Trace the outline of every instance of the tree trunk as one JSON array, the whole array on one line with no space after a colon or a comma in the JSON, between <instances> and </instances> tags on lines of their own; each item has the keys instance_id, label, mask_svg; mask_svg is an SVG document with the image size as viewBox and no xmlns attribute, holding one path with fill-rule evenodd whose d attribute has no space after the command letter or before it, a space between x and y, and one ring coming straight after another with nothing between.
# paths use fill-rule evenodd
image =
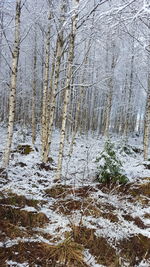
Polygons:
<instances>
[{"instance_id":1,"label":"tree trunk","mask_svg":"<svg viewBox=\"0 0 150 267\"><path fill-rule=\"evenodd\" d=\"M20 48L20 26L21 6L21 0L17 0L16 3L16 7L15 26L15 38L13 51L12 58L12 68L10 86L9 106L8 130L6 145L3 158L3 166L6 168L8 166L9 162L11 148L13 135L13 130L15 114L16 94L17 75L18 69L18 64Z\"/></svg>"},{"instance_id":2,"label":"tree trunk","mask_svg":"<svg viewBox=\"0 0 150 267\"><path fill-rule=\"evenodd\" d=\"M72 21L72 25L70 37L68 60L68 64L66 82L65 90L64 95L64 103L63 110L62 123L61 132L59 149L58 162L56 178L57 179L59 180L61 176L62 166L63 154L65 138L66 125L67 117L67 113L69 101L70 93L70 85L72 78L73 63L74 55L75 39L77 27L77 7L74 16L73 14ZM78 8L78 1L76 1L76 4Z\"/></svg>"},{"instance_id":3,"label":"tree trunk","mask_svg":"<svg viewBox=\"0 0 150 267\"><path fill-rule=\"evenodd\" d=\"M112 101L113 92L114 76L115 60L115 54L114 56L115 51L114 46L114 40L112 40L112 35L111 38L111 47L110 47L112 51L111 52L111 65L110 74L109 72L109 68L108 63L109 65L108 56L109 51L107 51L106 68L108 72L108 76L109 75L111 76L109 77L108 78L108 92L106 102L105 119L104 119L105 121L104 136L108 138L109 134L110 120L111 113Z\"/></svg>"},{"instance_id":4,"label":"tree trunk","mask_svg":"<svg viewBox=\"0 0 150 267\"><path fill-rule=\"evenodd\" d=\"M48 29L46 37L46 41L45 56L45 61L44 78L43 96L42 117L42 131L41 135L42 147L42 159L44 155L45 144L47 136L46 117L47 119L47 104L48 90L49 78L49 74L50 56L50 33L51 27L50 22L51 18L51 14L49 11L48 20Z\"/></svg>"},{"instance_id":5,"label":"tree trunk","mask_svg":"<svg viewBox=\"0 0 150 267\"><path fill-rule=\"evenodd\" d=\"M150 126L150 67L149 69L150 65L150 57L148 54L148 87L146 103L145 115L144 124L144 141L143 139L144 143L144 160L148 160L148 152L149 142Z\"/></svg>"},{"instance_id":6,"label":"tree trunk","mask_svg":"<svg viewBox=\"0 0 150 267\"><path fill-rule=\"evenodd\" d=\"M63 50L63 32L62 25L63 25L65 20L64 16L66 5L64 0L63 1L61 9L60 28L60 33L59 31L56 43L56 51L55 68L53 78L54 76L54 80L53 87L51 83L50 86L52 86L52 91L50 92L51 96L51 104L49 112L48 117L49 124L47 128L47 139L46 137L47 142L44 143L44 147L43 151L42 160L44 163L47 163L51 145L53 128L54 117L56 105L56 94L58 87L59 81L60 67Z\"/></svg>"},{"instance_id":7,"label":"tree trunk","mask_svg":"<svg viewBox=\"0 0 150 267\"><path fill-rule=\"evenodd\" d=\"M37 47L36 28L35 31L35 46L34 51L33 68L33 76L32 93L32 142L34 145L36 138L36 75L37 59Z\"/></svg>"},{"instance_id":8,"label":"tree trunk","mask_svg":"<svg viewBox=\"0 0 150 267\"><path fill-rule=\"evenodd\" d=\"M128 140L128 138L130 127L131 112L132 108L132 95L133 83L133 79L134 63L134 37L132 41L131 58L131 63L130 78L128 92L128 96L127 109L127 113L125 123L124 133L125 139L126 144Z\"/></svg>"},{"instance_id":9,"label":"tree trunk","mask_svg":"<svg viewBox=\"0 0 150 267\"><path fill-rule=\"evenodd\" d=\"M2 52L2 46L3 32L3 28L4 24L3 26L4 18L4 11L3 13L4 0L1 0L0 5L0 22L1 26L0 37L0 69L1 71L1 66Z\"/></svg>"},{"instance_id":10,"label":"tree trunk","mask_svg":"<svg viewBox=\"0 0 150 267\"><path fill-rule=\"evenodd\" d=\"M84 94L85 87L81 84L84 84L85 81L86 67L88 59L90 47L91 42L91 38L88 45L88 49L85 55L83 63L84 65L83 73L81 75L81 81L80 81L81 83L79 91L79 94L77 104L75 116L75 122L72 138L72 140L70 145L69 154L70 157L73 152L73 147L76 136L78 129L79 119L80 115L81 105Z\"/></svg>"}]
</instances>

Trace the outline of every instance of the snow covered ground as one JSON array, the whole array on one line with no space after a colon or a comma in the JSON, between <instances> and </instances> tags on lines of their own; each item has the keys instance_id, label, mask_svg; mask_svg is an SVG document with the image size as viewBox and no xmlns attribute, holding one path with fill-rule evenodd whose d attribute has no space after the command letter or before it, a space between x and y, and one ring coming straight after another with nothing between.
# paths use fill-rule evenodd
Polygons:
<instances>
[{"instance_id":1,"label":"snow covered ground","mask_svg":"<svg viewBox=\"0 0 150 267\"><path fill-rule=\"evenodd\" d=\"M106 249L112 249L112 254L115 252L118 258L117 264L113 261L112 265L109 261L99 258L96 249L92 249L82 238L81 235L79 239L85 248L84 253L86 266L100 267L105 266L135 266L146 267L150 266L150 257L149 253L150 241L150 209L149 202L150 170L145 168L141 153L134 153L130 155L123 153L119 155L123 163L123 167L129 180L128 186L124 187L120 186L108 188L94 181L97 168L96 158L103 149L104 141L103 137L94 136L89 133L88 136L77 136L71 158L68 155L70 142L66 141L63 165L63 172L61 184L55 184L55 169L57 164L57 160L59 143L59 132L55 131L50 155L54 161L51 164L53 170L46 171L40 168L40 138L38 137L33 151L28 155L22 155L16 152L12 153L7 179L1 178L0 182L1 186L0 197L1 205L14 210L19 208L22 212L37 213L45 214L49 221L42 226L32 227L34 234L29 237L13 237L8 235L0 239L0 248L6 250L22 242L38 242L50 244L58 243L65 238L66 232L71 232L74 226L82 229L82 233L88 236L90 231L90 238L95 242L107 242ZM13 193L31 200L35 199L39 201L39 205L35 206L25 204L21 207L12 203L5 203L5 199L9 198ZM20 132L15 132L13 150L15 150L18 144L31 144L31 139L30 134L27 138L24 143ZM28 262L28 258L23 262L15 261L13 256L10 261L9 256L5 262L5 266L17 266L21 267L30 266ZM5 143L5 129L1 128L0 132L1 136L0 151L2 153ZM130 144L142 149L141 139L129 139ZM119 153L119 148L122 141L117 138L112 138ZM126 251L133 253L134 245L137 250L137 255L131 256L127 255ZM28 232L20 222L19 229L23 229ZM146 247L140 248L143 242L147 243ZM47 266L35 264L31 266ZM48 238L44 234L52 236ZM141 243L137 242L141 239ZM101 255L101 247L99 252Z\"/></svg>"}]
</instances>

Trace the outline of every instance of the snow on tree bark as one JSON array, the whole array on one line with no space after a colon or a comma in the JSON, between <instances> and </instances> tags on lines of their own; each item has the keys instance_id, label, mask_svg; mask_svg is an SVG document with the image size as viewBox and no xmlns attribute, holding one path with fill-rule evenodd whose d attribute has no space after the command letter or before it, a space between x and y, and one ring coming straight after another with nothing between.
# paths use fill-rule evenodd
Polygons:
<instances>
[{"instance_id":1,"label":"snow on tree bark","mask_svg":"<svg viewBox=\"0 0 150 267\"><path fill-rule=\"evenodd\" d=\"M66 4L64 0L62 2L61 10L60 25L60 31L58 34L56 42L56 54L55 65L54 74L53 79L54 77L53 87L51 83L50 85L52 86L52 91L50 92L51 96L51 100L49 112L48 117L48 123L49 121L47 128L47 135L46 140L47 140L44 144L43 154L42 156L42 160L45 164L48 160L48 157L49 155L52 138L53 127L55 110L56 106L56 93L58 89L59 80L60 68L61 61L63 50L63 25L65 21L64 14L66 6Z\"/></svg>"},{"instance_id":2,"label":"snow on tree bark","mask_svg":"<svg viewBox=\"0 0 150 267\"><path fill-rule=\"evenodd\" d=\"M36 138L36 82L37 78L36 75L37 59L37 35L36 37L37 33L35 28L35 44L34 51L33 68L33 76L32 93L32 142L34 145Z\"/></svg>"},{"instance_id":3,"label":"snow on tree bark","mask_svg":"<svg viewBox=\"0 0 150 267\"><path fill-rule=\"evenodd\" d=\"M68 66L66 76L66 83L64 95L64 103L63 108L62 123L61 132L59 149L58 162L56 178L57 179L59 180L61 176L62 166L63 154L65 138L66 125L67 117L67 113L70 95L70 86L72 78L73 70L74 51L75 45L75 39L77 27L77 20L78 16L77 12L78 6L78 1L75 1L76 7L74 15L72 17L72 22L71 29L69 46L68 57Z\"/></svg>"},{"instance_id":4,"label":"snow on tree bark","mask_svg":"<svg viewBox=\"0 0 150 267\"><path fill-rule=\"evenodd\" d=\"M11 148L13 136L13 131L15 114L16 94L17 78L18 66L20 47L20 26L21 6L21 0L17 0L16 3L16 7L15 26L15 35L14 46L12 56L12 68L10 84L9 106L8 130L6 145L4 152L3 161L3 166L6 168L8 166L9 162Z\"/></svg>"},{"instance_id":5,"label":"snow on tree bark","mask_svg":"<svg viewBox=\"0 0 150 267\"><path fill-rule=\"evenodd\" d=\"M148 55L148 87L147 91L146 106L145 110L144 127L144 141L143 139L144 143L144 160L148 160L148 154L149 142L150 126L150 55Z\"/></svg>"},{"instance_id":6,"label":"snow on tree bark","mask_svg":"<svg viewBox=\"0 0 150 267\"><path fill-rule=\"evenodd\" d=\"M47 115L47 102L48 92L49 78L49 74L50 56L50 42L51 22L51 14L49 11L48 18L48 29L46 37L45 57L45 66L44 73L43 96L42 116L42 130L41 134L42 146L42 159L43 159L45 151L45 144L47 136L47 125L46 121Z\"/></svg>"}]
</instances>

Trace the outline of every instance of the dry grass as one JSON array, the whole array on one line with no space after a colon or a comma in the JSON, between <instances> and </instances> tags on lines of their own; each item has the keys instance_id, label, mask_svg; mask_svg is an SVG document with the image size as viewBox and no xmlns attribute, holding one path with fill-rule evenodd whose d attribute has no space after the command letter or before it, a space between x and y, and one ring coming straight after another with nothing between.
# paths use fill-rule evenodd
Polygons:
<instances>
[{"instance_id":1,"label":"dry grass","mask_svg":"<svg viewBox=\"0 0 150 267\"><path fill-rule=\"evenodd\" d=\"M122 215L124 219L128 220L126 221L131 221L135 223L135 226L136 224L139 228L143 229L146 229L147 228L144 224L142 220L138 217L133 218L131 215Z\"/></svg>"},{"instance_id":2,"label":"dry grass","mask_svg":"<svg viewBox=\"0 0 150 267\"><path fill-rule=\"evenodd\" d=\"M11 207L12 206L0 206L0 220L9 221L11 224L18 225L25 227L42 227L44 224L49 222L49 221L45 214L41 213L30 212Z\"/></svg>"},{"instance_id":3,"label":"dry grass","mask_svg":"<svg viewBox=\"0 0 150 267\"><path fill-rule=\"evenodd\" d=\"M135 197L140 197L138 196L143 195L147 197L150 197L150 181L147 182L142 184L138 184L134 186L129 190L129 194L130 194Z\"/></svg>"},{"instance_id":4,"label":"dry grass","mask_svg":"<svg viewBox=\"0 0 150 267\"><path fill-rule=\"evenodd\" d=\"M122 240L118 246L120 249L120 255L127 259L130 265L128 266L136 266L144 259L148 260L149 258L150 260L150 239L140 234L138 236L134 236L128 239L124 240Z\"/></svg>"},{"instance_id":5,"label":"dry grass","mask_svg":"<svg viewBox=\"0 0 150 267\"><path fill-rule=\"evenodd\" d=\"M99 264L102 264L108 266L117 266L116 264L118 261L118 256L115 251L114 248L112 248L105 238L96 236L95 233L95 231L96 230L87 228L81 225L79 226L75 225L71 225L72 230L72 234L73 238L75 241L76 242L83 245L86 249L89 249L90 253L94 256Z\"/></svg>"},{"instance_id":6,"label":"dry grass","mask_svg":"<svg viewBox=\"0 0 150 267\"><path fill-rule=\"evenodd\" d=\"M0 241L5 242L7 238L14 239L18 237L22 238L24 237L28 238L38 236L36 235L42 236L54 244L52 245L42 242L22 242L9 248L6 247L0 248L0 261L3 267L6 266L6 260L12 260L19 263L28 262L29 266L50 267L82 267L87 265L84 261L84 249L88 249L92 256L94 256L97 263L110 267L115 267L124 266L123 258L129 266L136 266L144 259L148 259L150 254L150 240L142 235L134 236L119 242L116 244L118 255L116 251L106 239L107 238L97 236L94 229L89 229L82 225L82 218L79 226L69 223L72 231L66 234L66 239L60 243L60 236L58 239L60 228L56 233L55 237L37 230L33 229L33 227L43 227L49 220L43 213L20 210L26 206L34 206L37 210L45 202L27 199L23 196L19 196L8 191L5 197L6 192L1 194L0 205L0 227L1 225ZM103 203L94 199L91 194L95 192L95 187L92 192L92 188L87 186L77 189L59 184L58 184L45 191L47 195L56 199L55 203L51 209L55 209L56 212L60 212L64 215L70 215L75 211L80 211L81 215L90 216L97 218L101 217L109 220L112 222L118 222L117 212L116 207L109 203ZM127 184L124 188L121 186L117 188L109 187L100 188L105 193L113 192L120 195L121 199L126 199L128 196L128 200L134 203L140 202L140 204L147 205L150 191L149 184L149 180L147 177L143 184ZM124 218L128 221L134 222L139 228L144 229L147 227L139 217L134 218L129 214L125 214ZM145 218L149 218L149 214L145 214ZM20 226L25 227L23 232L20 227ZM102 187L100 185L96 187Z\"/></svg>"},{"instance_id":7,"label":"dry grass","mask_svg":"<svg viewBox=\"0 0 150 267\"><path fill-rule=\"evenodd\" d=\"M0 200L0 204L7 205L13 205L17 206L21 208L24 208L26 205L29 206L33 207L38 208L39 201L34 199L28 199L24 196L15 194L10 192L8 197L5 197L4 194Z\"/></svg>"},{"instance_id":8,"label":"dry grass","mask_svg":"<svg viewBox=\"0 0 150 267\"><path fill-rule=\"evenodd\" d=\"M47 196L52 197L57 199L58 198L63 198L67 196L68 194L72 192L71 189L71 187L69 186L62 185L56 184L58 185L54 186L51 188L46 189L45 192Z\"/></svg>"},{"instance_id":9,"label":"dry grass","mask_svg":"<svg viewBox=\"0 0 150 267\"><path fill-rule=\"evenodd\" d=\"M87 266L84 261L84 254L83 256L84 247L80 244L79 244L74 241L73 241L71 237L67 237L63 242L61 242L57 245L49 246L50 250L50 256L55 259L55 261L59 262L59 263L64 265L62 266Z\"/></svg>"},{"instance_id":10,"label":"dry grass","mask_svg":"<svg viewBox=\"0 0 150 267\"><path fill-rule=\"evenodd\" d=\"M82 246L76 243L69 238L62 242L57 245L50 245L45 243L31 242L27 242L25 243L21 242L18 244L8 248L0 248L0 257L1 263L3 267L6 266L6 260L12 260L20 263L27 262L29 263L29 266L33 266L37 265L40 267L61 267L59 266L68 267L83 267L83 266L87 267L87 266L84 261L83 248Z\"/></svg>"}]
</instances>

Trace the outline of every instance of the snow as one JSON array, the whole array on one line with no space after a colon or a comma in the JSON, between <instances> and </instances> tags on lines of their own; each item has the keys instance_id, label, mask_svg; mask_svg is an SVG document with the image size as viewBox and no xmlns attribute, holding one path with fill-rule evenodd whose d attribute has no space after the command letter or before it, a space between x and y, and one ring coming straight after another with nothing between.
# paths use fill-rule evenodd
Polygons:
<instances>
[{"instance_id":1,"label":"snow","mask_svg":"<svg viewBox=\"0 0 150 267\"><path fill-rule=\"evenodd\" d=\"M113 222L106 218L101 217L97 218L83 215L84 210L78 210L73 212L68 215L64 215L52 209L53 205L57 203L57 199L47 196L44 190L54 186L55 171L50 171L40 170L37 164L40 164L40 137L38 137L35 146L39 151L35 150L28 155L22 155L16 152L10 162L8 182L3 184L3 180L1 180L1 190L6 197L9 192L24 196L29 199L34 199L46 202L38 207L38 211L44 213L49 219L50 223L46 224L44 228L34 228L37 232L41 232L49 234L53 237L57 236L59 239L63 239L66 232L71 231L71 224L79 225L82 217L83 226L96 230L96 235L100 237L104 237L115 247L118 241L140 234L150 238L150 219L143 216L150 213L150 207L138 202L130 202L128 194L125 199L121 194L117 193L117 189L113 189L106 193L102 192L100 189L90 193L90 199L92 199L92 203L102 207L106 204L114 207L113 214L118 218L118 222ZM62 185L71 185L75 189L89 184L93 189L98 185L94 180L98 164L95 160L103 149L104 145L104 139L90 133L85 136L77 136L72 156L68 156L71 139L66 142L63 165L62 180ZM150 170L144 168L142 154L125 155L118 150L119 158L123 164L123 168L130 182L144 183L144 178L150 177ZM4 243L0 242L0 247L8 247L12 246L20 241L27 242L35 242L37 241L49 243L52 241L42 237L39 233L34 238L28 239L7 239ZM53 166L57 166L57 161L59 141L59 131L54 131L53 139L50 156L55 160ZM104 267L101 265L97 264L94 257L90 254L88 250L85 250L85 261L92 267ZM123 216L129 214L134 219L138 216L147 228L142 229L135 224L134 221L127 221ZM0 128L1 136L0 151L3 151L6 133L4 128ZM141 149L141 140L132 138L128 141L131 145L135 145ZM21 264L11 261L7 261L8 266L28 267L28 263ZM21 210L33 212L37 212L37 208L26 206ZM149 263L143 260L137 267L148 267ZM122 141L117 138L114 138L116 149ZM13 149L17 148L16 147L18 135L16 133L14 137L14 144ZM70 199L81 200L75 194L71 194ZM28 165L22 168L15 163L22 162ZM31 140L29 136L25 143L31 144ZM62 200L67 200L67 197Z\"/></svg>"},{"instance_id":2,"label":"snow","mask_svg":"<svg viewBox=\"0 0 150 267\"><path fill-rule=\"evenodd\" d=\"M96 159L98 155L102 152L104 145L104 138L96 136L91 133L85 136L77 136L75 142L73 153L70 159L68 155L70 146L71 138L68 142L67 140L64 153L63 170L62 174L64 181L67 183L72 183L76 184L80 183L82 184L91 181L91 178L94 178L97 166ZM21 161L27 164L27 166L20 170L23 172L20 174L26 176L25 183L26 184L22 184L22 181L18 181L21 186L27 185L26 181L27 177L32 175L32 181L37 179L36 171L37 169L35 164L40 163L40 137L38 137L35 146L38 148L39 152L36 151L32 152L28 155L20 155L16 154L14 159L11 161L10 170L10 179L13 179L15 173L19 179L20 166L16 166L14 170L14 167L12 173L11 169L14 163ZM143 165L143 159L141 155L131 157L126 154L126 158L123 154L119 156L123 164L123 169L125 170L126 174L131 181L138 177L148 177L150 174L150 170L145 169ZM53 135L53 140L51 148L51 152L50 156L54 159L55 164L57 165L57 160L59 144L59 131L56 130ZM0 151L4 151L3 150L5 142L4 138L1 138ZM141 141L132 139L129 142L134 145L140 143L141 148ZM120 142L121 145L122 141L119 138L115 139L113 138L117 147ZM18 136L17 131L14 136L14 144L18 144L17 140ZM22 144L31 144L31 140L28 136L25 143L19 143ZM47 172L42 169L42 175L47 178ZM52 172L48 180L51 181L54 175L54 172ZM1 136L4 137L4 129L1 129ZM32 188L32 192L37 191ZM32 173L30 172L32 168Z\"/></svg>"},{"instance_id":3,"label":"snow","mask_svg":"<svg viewBox=\"0 0 150 267\"><path fill-rule=\"evenodd\" d=\"M150 261L148 261L142 260L144 261L141 261L141 263L135 267L149 267L150 265Z\"/></svg>"},{"instance_id":4,"label":"snow","mask_svg":"<svg viewBox=\"0 0 150 267\"><path fill-rule=\"evenodd\" d=\"M7 263L9 267L29 267L28 263L21 263L21 264L10 260L10 261L5 262Z\"/></svg>"},{"instance_id":5,"label":"snow","mask_svg":"<svg viewBox=\"0 0 150 267\"><path fill-rule=\"evenodd\" d=\"M104 265L98 264L96 262L94 257L90 254L89 250L85 250L85 254L84 252L85 258L85 262L91 267L106 267Z\"/></svg>"},{"instance_id":6,"label":"snow","mask_svg":"<svg viewBox=\"0 0 150 267\"><path fill-rule=\"evenodd\" d=\"M36 212L37 210L33 207L25 206L25 207L20 210L22 210L30 212Z\"/></svg>"}]
</instances>

